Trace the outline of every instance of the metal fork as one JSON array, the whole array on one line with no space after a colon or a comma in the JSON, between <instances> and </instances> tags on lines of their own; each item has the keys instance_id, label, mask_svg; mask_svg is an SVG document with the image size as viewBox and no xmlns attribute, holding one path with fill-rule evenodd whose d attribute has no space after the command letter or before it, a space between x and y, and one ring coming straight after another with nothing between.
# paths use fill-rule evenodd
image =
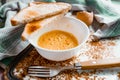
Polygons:
<instances>
[{"instance_id":1,"label":"metal fork","mask_svg":"<svg viewBox=\"0 0 120 80\"><path fill-rule=\"evenodd\" d=\"M82 70L95 69L104 68L119 67L120 65L120 58L116 58L110 59L112 58L108 59L105 59L91 60L78 63L75 63L74 65L62 67L58 66L59 67L53 67L39 66L30 66L28 69L28 75L32 76L41 77L51 77L55 76L60 72L64 70L71 69Z\"/></svg>"},{"instance_id":2,"label":"metal fork","mask_svg":"<svg viewBox=\"0 0 120 80\"><path fill-rule=\"evenodd\" d=\"M74 65L62 67L58 66L59 67L53 67L39 66L30 66L28 69L28 75L32 76L43 77L51 77L55 76L60 72L64 70L71 69L81 69L81 65L78 63L77 63Z\"/></svg>"}]
</instances>

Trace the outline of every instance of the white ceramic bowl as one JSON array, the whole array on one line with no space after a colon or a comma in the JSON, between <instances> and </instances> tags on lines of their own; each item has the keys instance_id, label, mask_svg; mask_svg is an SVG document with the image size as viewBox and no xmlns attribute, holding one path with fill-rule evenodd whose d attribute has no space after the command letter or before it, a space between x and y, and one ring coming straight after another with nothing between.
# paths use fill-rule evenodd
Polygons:
<instances>
[{"instance_id":1,"label":"white ceramic bowl","mask_svg":"<svg viewBox=\"0 0 120 80\"><path fill-rule=\"evenodd\" d=\"M55 21L56 22L53 22L43 28L40 29L33 33L28 40L36 49L40 55L49 60L56 61L61 61L66 60L72 58L72 57L77 55L80 54L81 49L82 51L81 47L87 40L89 36L90 32L89 34L89 30L87 26L81 21L77 19L69 17L64 17L60 19ZM62 50L51 50L43 48L39 46L38 46L37 42L39 37L43 34L47 32L51 31L53 30L60 30L65 31L71 33L77 38L79 45L76 47L70 49Z\"/></svg>"}]
</instances>

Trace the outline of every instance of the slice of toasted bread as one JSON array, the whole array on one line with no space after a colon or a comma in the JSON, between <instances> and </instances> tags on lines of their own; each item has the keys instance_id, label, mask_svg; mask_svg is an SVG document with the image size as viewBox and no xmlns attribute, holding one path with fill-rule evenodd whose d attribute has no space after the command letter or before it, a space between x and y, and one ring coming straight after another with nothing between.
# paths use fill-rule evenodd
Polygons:
<instances>
[{"instance_id":1,"label":"slice of toasted bread","mask_svg":"<svg viewBox=\"0 0 120 80\"><path fill-rule=\"evenodd\" d=\"M41 28L42 28L46 27L44 26L47 25L52 22L61 18L65 15L63 14L64 13L60 14L46 18L42 20L34 21L26 24L24 30L22 34L22 40L24 40L28 39L31 34Z\"/></svg>"},{"instance_id":2,"label":"slice of toasted bread","mask_svg":"<svg viewBox=\"0 0 120 80\"><path fill-rule=\"evenodd\" d=\"M56 2L52 3L48 3L38 4L33 6L29 6L29 7L23 9L11 19L11 23L14 27L15 26L22 23L27 23L35 20L39 20L45 18L49 16L52 16L60 13L64 13L69 12L67 11L71 9L71 5L67 3L61 3L63 2L54 3Z\"/></svg>"}]
</instances>

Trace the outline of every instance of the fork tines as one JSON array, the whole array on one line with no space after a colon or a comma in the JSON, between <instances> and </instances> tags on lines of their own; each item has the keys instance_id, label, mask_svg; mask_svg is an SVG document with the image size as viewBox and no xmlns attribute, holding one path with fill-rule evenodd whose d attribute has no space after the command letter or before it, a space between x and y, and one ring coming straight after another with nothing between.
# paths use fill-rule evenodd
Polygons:
<instances>
[{"instance_id":1,"label":"fork tines","mask_svg":"<svg viewBox=\"0 0 120 80\"><path fill-rule=\"evenodd\" d=\"M50 69L46 67L38 66L30 66L28 69L28 75L32 76L43 77L49 77L50 75Z\"/></svg>"}]
</instances>

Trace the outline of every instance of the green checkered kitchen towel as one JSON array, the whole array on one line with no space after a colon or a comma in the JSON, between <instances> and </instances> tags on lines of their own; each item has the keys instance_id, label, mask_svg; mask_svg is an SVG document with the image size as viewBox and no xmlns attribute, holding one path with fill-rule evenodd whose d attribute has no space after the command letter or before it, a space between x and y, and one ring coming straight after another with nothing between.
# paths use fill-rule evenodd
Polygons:
<instances>
[{"instance_id":1,"label":"green checkered kitchen towel","mask_svg":"<svg viewBox=\"0 0 120 80\"><path fill-rule=\"evenodd\" d=\"M72 4L72 10L84 10L93 11L95 13L94 20L92 26L95 32L93 35L95 38L93 39L99 39L103 37L110 37L120 35L120 6L119 8L120 1L118 0L113 0L115 1L109 0L35 0L35 1L39 1L56 2L67 2ZM20 52L30 43L26 42L23 42L20 37L22 32L24 28L24 26L19 26L17 27L11 26L10 19L21 9L27 6L28 3L33 1L34 0L1 0L2 2L0 3L5 5L3 5L0 8L0 60L6 57L11 56L17 55ZM6 2L8 1L10 2L3 4Z\"/></svg>"}]
</instances>

